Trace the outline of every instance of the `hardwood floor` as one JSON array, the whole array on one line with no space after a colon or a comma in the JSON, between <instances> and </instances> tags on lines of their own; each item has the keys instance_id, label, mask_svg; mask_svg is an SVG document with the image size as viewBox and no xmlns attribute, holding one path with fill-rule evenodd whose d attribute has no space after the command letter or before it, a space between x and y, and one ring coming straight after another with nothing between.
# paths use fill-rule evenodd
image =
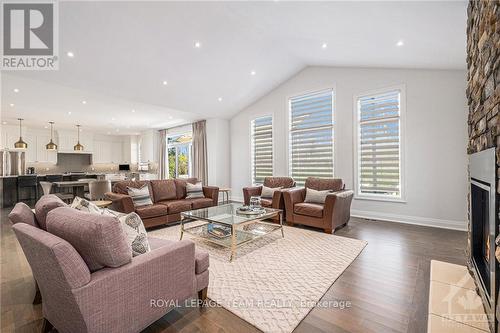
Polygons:
<instances>
[{"instance_id":1,"label":"hardwood floor","mask_svg":"<svg viewBox=\"0 0 500 333\"><path fill-rule=\"evenodd\" d=\"M435 259L465 265L466 232L448 230L352 218L347 227L337 231L336 235L366 240L369 244L360 255L332 286L324 296L323 300L343 300L351 302L350 308L314 308L293 332L301 333L328 332L426 332L430 266L430 260ZM35 332L41 329L42 322L41 305L31 305L35 290L29 266L17 241L7 218L9 210L3 208L0 212L1 222L1 332ZM257 332L260 331L223 308L179 308L172 311L146 329L144 332Z\"/></svg>"}]
</instances>

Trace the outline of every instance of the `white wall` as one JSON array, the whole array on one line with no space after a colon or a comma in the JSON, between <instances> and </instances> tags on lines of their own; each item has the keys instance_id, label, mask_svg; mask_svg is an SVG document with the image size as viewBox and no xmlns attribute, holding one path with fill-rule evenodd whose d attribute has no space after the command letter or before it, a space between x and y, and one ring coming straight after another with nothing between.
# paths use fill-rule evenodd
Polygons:
<instances>
[{"instance_id":1,"label":"white wall","mask_svg":"<svg viewBox=\"0 0 500 333\"><path fill-rule=\"evenodd\" d=\"M221 187L229 187L230 183L230 148L229 125L229 120L225 119L214 118L206 120L207 144L208 182L209 185L215 185Z\"/></svg>"},{"instance_id":2,"label":"white wall","mask_svg":"<svg viewBox=\"0 0 500 333\"><path fill-rule=\"evenodd\" d=\"M241 188L251 183L250 144L250 120L258 116L274 115L274 175L287 175L287 110L288 97L318 89L333 88L335 92L335 176L343 179L347 188L353 188L354 169L353 164L353 96L367 91L404 84L406 88L406 171L406 203L359 200L353 200L352 215L387 220L465 230L466 224L467 158L466 152L467 138L467 103L465 98L466 80L465 71L349 68L309 67L299 73L262 98L233 117L230 124L231 158L231 186L234 190L233 199L242 200Z\"/></svg>"}]
</instances>

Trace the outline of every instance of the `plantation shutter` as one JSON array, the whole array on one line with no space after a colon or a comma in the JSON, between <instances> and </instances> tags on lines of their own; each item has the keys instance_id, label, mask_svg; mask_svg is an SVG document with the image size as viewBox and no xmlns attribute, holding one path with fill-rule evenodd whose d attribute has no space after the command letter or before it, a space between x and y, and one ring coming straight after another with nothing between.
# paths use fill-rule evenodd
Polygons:
<instances>
[{"instance_id":1,"label":"plantation shutter","mask_svg":"<svg viewBox=\"0 0 500 333\"><path fill-rule=\"evenodd\" d=\"M252 120L252 178L253 184L262 184L265 177L273 175L273 149L272 126L272 117L270 116L263 117Z\"/></svg>"},{"instance_id":2,"label":"plantation shutter","mask_svg":"<svg viewBox=\"0 0 500 333\"><path fill-rule=\"evenodd\" d=\"M400 150L400 91L397 90L368 96L364 96L358 99L358 114L359 118L358 137L358 155L359 166L358 170L359 188L359 193L364 194L390 196L400 197L401 193Z\"/></svg>"},{"instance_id":3,"label":"plantation shutter","mask_svg":"<svg viewBox=\"0 0 500 333\"><path fill-rule=\"evenodd\" d=\"M295 97L290 99L290 174L299 186L303 186L307 177L325 177L329 178L333 177L333 91L330 89Z\"/></svg>"}]
</instances>

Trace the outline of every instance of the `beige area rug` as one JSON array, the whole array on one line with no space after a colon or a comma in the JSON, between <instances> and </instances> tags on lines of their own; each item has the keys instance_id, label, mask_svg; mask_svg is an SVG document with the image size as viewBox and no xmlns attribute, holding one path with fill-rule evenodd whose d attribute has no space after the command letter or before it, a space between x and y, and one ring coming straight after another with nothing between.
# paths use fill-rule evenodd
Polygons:
<instances>
[{"instance_id":1,"label":"beige area rug","mask_svg":"<svg viewBox=\"0 0 500 333\"><path fill-rule=\"evenodd\" d=\"M208 298L265 332L292 332L299 323L311 310L335 281L356 258L368 243L364 241L331 235L320 232L285 226L285 238L282 238L279 230L239 247L233 261L229 262L229 250L198 239L193 239L185 232L185 238L194 240L197 247L202 248L210 253L210 279L208 291ZM174 240L178 240L180 235L180 225L149 232L149 236ZM186 226L192 226L201 222L191 222ZM335 306L333 303L325 306Z\"/></svg>"}]
</instances>

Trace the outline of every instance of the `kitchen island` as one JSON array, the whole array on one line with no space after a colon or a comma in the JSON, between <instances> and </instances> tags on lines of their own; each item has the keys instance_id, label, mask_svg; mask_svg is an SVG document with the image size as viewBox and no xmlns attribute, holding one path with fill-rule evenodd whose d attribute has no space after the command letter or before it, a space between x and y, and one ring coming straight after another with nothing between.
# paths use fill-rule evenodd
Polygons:
<instances>
[{"instance_id":1,"label":"kitchen island","mask_svg":"<svg viewBox=\"0 0 500 333\"><path fill-rule=\"evenodd\" d=\"M29 197L29 189L24 188L18 189L18 175L9 175L7 176L0 176L0 193L2 193L0 200L0 205L4 208L13 206L17 203L18 191L20 191L19 196L21 198L25 198ZM58 175L62 176L62 181L66 182L73 181L77 181L82 178L109 179L112 183L123 180L132 178L141 179L145 178L150 179L155 177L155 175L148 173L131 172L129 173L95 173L73 172L72 173L52 174L50 175ZM37 199L43 195L43 191L40 185L40 181L47 181L47 174L36 174L38 186L38 197ZM33 204L35 200L20 200L29 204Z\"/></svg>"}]
</instances>

